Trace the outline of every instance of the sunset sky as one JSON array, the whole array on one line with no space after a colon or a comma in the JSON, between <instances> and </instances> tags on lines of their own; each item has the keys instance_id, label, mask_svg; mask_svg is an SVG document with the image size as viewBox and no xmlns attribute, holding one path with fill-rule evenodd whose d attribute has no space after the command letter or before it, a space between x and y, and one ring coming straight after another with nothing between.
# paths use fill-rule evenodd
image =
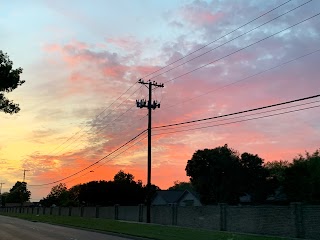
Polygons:
<instances>
[{"instance_id":1,"label":"sunset sky","mask_svg":"<svg viewBox=\"0 0 320 240\"><path fill-rule=\"evenodd\" d=\"M153 97L161 103L161 108L153 111L153 127L157 126L211 117L320 94L320 14L320 0L281 0L257 1L251 0L199 1L97 0L90 1L80 0L36 0L24 1L12 0L0 2L0 50L9 54L15 68L22 67L25 84L6 96L20 105L21 111L15 115L1 113L0 168L0 182L4 183L2 192L9 191L16 181L22 181L23 169L27 169L26 178L34 202L46 196L54 185L35 186L54 182L71 175L102 159L99 163L74 176L63 181L70 187L76 184L96 180L111 180L120 169L129 172L146 184L147 154L146 133L111 156L103 158L147 128L147 109L136 108L135 100L148 98L148 89L137 82L141 78L165 84L163 88L153 90ZM300 153L313 152L320 147L320 97L283 106L276 112L261 113L272 109L267 109L254 116L236 115L231 119L223 118L180 127L153 130L152 183L166 190L176 180L187 181L185 166L196 150L221 146L225 144L241 153L246 152L257 154L267 162L277 160L291 160ZM313 108L276 116L230 124L224 123L309 107ZM276 9L246 25L245 24L276 7Z\"/></svg>"}]
</instances>

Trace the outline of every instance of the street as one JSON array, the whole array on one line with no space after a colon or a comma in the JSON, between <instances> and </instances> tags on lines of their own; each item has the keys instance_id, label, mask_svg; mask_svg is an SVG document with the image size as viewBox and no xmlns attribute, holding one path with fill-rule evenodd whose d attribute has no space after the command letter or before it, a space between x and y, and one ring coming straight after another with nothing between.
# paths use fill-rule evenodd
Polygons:
<instances>
[{"instance_id":1,"label":"street","mask_svg":"<svg viewBox=\"0 0 320 240\"><path fill-rule=\"evenodd\" d=\"M3 216L0 215L0 240L129 240L131 239L113 236L105 234L76 229L59 226L52 225L38 222L34 222Z\"/></svg>"}]
</instances>

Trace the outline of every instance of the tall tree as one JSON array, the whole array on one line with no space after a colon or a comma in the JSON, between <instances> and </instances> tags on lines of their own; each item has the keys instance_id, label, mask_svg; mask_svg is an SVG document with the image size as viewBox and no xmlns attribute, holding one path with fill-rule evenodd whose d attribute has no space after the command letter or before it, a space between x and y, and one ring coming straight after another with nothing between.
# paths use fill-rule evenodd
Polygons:
<instances>
[{"instance_id":1,"label":"tall tree","mask_svg":"<svg viewBox=\"0 0 320 240\"><path fill-rule=\"evenodd\" d=\"M130 183L134 182L134 176L132 174L128 173L126 173L122 170L121 170L116 174L115 174L114 178L114 182Z\"/></svg>"},{"instance_id":2,"label":"tall tree","mask_svg":"<svg viewBox=\"0 0 320 240\"><path fill-rule=\"evenodd\" d=\"M294 159L285 172L285 176L284 185L285 191L290 201L297 201L313 203L320 203L320 154L319 149L312 154L306 152L306 156L300 155Z\"/></svg>"},{"instance_id":3,"label":"tall tree","mask_svg":"<svg viewBox=\"0 0 320 240\"><path fill-rule=\"evenodd\" d=\"M13 69L13 62L10 60L8 55L0 50L0 111L11 114L16 113L20 111L19 105L14 103L6 98L3 93L13 92L12 91L25 82L24 80L20 80L20 74L22 73L23 69L21 68Z\"/></svg>"},{"instance_id":4,"label":"tall tree","mask_svg":"<svg viewBox=\"0 0 320 240\"><path fill-rule=\"evenodd\" d=\"M118 204L123 205L136 205L145 202L147 192L145 187L140 180L134 182L134 177L131 173L126 173L121 170L114 176L114 181L93 181L83 184L77 189L74 190L78 200L81 204L90 205L101 205L101 206ZM157 186L152 185L152 193L159 189Z\"/></svg>"},{"instance_id":5,"label":"tall tree","mask_svg":"<svg viewBox=\"0 0 320 240\"><path fill-rule=\"evenodd\" d=\"M72 205L78 206L79 204L79 197L82 186L82 184L77 184L79 185L76 185L72 187L68 190L69 196L70 201L74 204Z\"/></svg>"},{"instance_id":6,"label":"tall tree","mask_svg":"<svg viewBox=\"0 0 320 240\"><path fill-rule=\"evenodd\" d=\"M240 159L241 171L241 189L242 193L246 193L250 195L252 202L261 202L265 200L267 196L270 192L269 188L267 188L267 183L268 171L263 166L264 160L257 155L251 154L246 152L241 155Z\"/></svg>"},{"instance_id":7,"label":"tall tree","mask_svg":"<svg viewBox=\"0 0 320 240\"><path fill-rule=\"evenodd\" d=\"M289 161L280 161L282 160L278 161L269 162L265 164L265 168L268 170L270 177L276 181L281 185L282 185L285 179L285 173L286 169L291 165L287 162Z\"/></svg>"},{"instance_id":8,"label":"tall tree","mask_svg":"<svg viewBox=\"0 0 320 240\"><path fill-rule=\"evenodd\" d=\"M286 172L290 165L288 161L283 161L279 160L281 161L275 161L266 163L264 166L267 171L268 171L267 188L270 195L279 195L279 194L284 198L280 201L286 201L286 196L284 190L285 176Z\"/></svg>"},{"instance_id":9,"label":"tall tree","mask_svg":"<svg viewBox=\"0 0 320 240\"><path fill-rule=\"evenodd\" d=\"M21 205L25 202L29 201L30 199L31 193L27 188L27 183L18 181L15 184L10 190L5 200L8 203L20 203Z\"/></svg>"},{"instance_id":10,"label":"tall tree","mask_svg":"<svg viewBox=\"0 0 320 240\"><path fill-rule=\"evenodd\" d=\"M212 149L199 150L194 153L191 160L187 161L186 171L192 184L201 197L201 201L205 204L219 203L224 202L232 204L238 203L240 195L249 194L251 197L251 201L256 203L263 202L267 197L270 192L267 181L268 177L268 171L264 168L263 159L256 155L245 152L239 156L239 153L231 148L226 145Z\"/></svg>"},{"instance_id":11,"label":"tall tree","mask_svg":"<svg viewBox=\"0 0 320 240\"><path fill-rule=\"evenodd\" d=\"M69 196L66 184L62 183L61 183L51 188L50 192L46 197L39 201L41 205L49 207L53 205L62 206L68 206L69 204Z\"/></svg>"},{"instance_id":12,"label":"tall tree","mask_svg":"<svg viewBox=\"0 0 320 240\"><path fill-rule=\"evenodd\" d=\"M192 184L195 187L196 191L200 193L201 201L206 204L223 202L232 203L237 203L241 194L240 173L241 166L239 161L239 157L238 153L226 145L212 149L199 150L194 153L191 159L187 161L186 172L189 177Z\"/></svg>"}]
</instances>

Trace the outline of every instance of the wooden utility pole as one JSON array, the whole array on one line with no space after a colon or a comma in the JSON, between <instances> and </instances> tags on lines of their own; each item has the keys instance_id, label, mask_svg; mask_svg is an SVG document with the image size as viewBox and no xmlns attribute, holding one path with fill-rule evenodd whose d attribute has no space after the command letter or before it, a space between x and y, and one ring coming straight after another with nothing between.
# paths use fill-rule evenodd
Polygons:
<instances>
[{"instance_id":1,"label":"wooden utility pole","mask_svg":"<svg viewBox=\"0 0 320 240\"><path fill-rule=\"evenodd\" d=\"M23 182L25 182L25 175L27 174L24 174L28 171L31 171L29 170L24 169L23 172L24 172L23 175Z\"/></svg>"},{"instance_id":2,"label":"wooden utility pole","mask_svg":"<svg viewBox=\"0 0 320 240\"><path fill-rule=\"evenodd\" d=\"M147 223L150 223L151 215L151 165L152 161L151 160L151 138L152 118L152 110L155 110L156 108L160 108L160 104L156 100L152 101L152 92L154 88L160 87L164 87L164 84L159 84L156 82L152 82L149 80L148 82L144 82L141 78L138 82L141 84L145 85L149 90L149 97L148 101L144 100L146 99L136 100L136 106L140 108L144 108L144 107L148 108L148 161L147 172L148 170L147 177Z\"/></svg>"},{"instance_id":3,"label":"wooden utility pole","mask_svg":"<svg viewBox=\"0 0 320 240\"><path fill-rule=\"evenodd\" d=\"M0 194L1 196L2 189L2 185L6 183L2 183L1 181L0 186Z\"/></svg>"}]
</instances>

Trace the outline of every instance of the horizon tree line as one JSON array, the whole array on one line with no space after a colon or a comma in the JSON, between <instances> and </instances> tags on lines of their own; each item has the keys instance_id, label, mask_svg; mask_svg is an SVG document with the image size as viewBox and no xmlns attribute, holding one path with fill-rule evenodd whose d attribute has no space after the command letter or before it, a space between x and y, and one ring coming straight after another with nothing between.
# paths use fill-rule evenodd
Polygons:
<instances>
[{"instance_id":1,"label":"horizon tree line","mask_svg":"<svg viewBox=\"0 0 320 240\"><path fill-rule=\"evenodd\" d=\"M210 149L197 150L186 164L186 175L190 178L189 182L175 181L173 186L169 187L168 190L187 190L197 192L203 205L222 203L239 204L241 196L250 196L250 204L259 204L274 203L287 204L291 202L302 202L312 204L320 204L320 150L310 153L301 154L294 158L292 162L284 161L276 161L264 163L264 160L257 155L246 152L242 154L226 145ZM52 206L109 206L117 204L124 205L132 205L145 204L148 190L141 180L135 181L133 175L120 170L111 181L100 180L75 185L68 189L65 183L61 183L53 187L48 195L40 200L40 204L47 207ZM6 203L22 203L30 200L31 193L27 188L27 184L23 182L17 182L8 193L1 194L2 206ZM152 194L161 189L157 186L152 184Z\"/></svg>"}]
</instances>

